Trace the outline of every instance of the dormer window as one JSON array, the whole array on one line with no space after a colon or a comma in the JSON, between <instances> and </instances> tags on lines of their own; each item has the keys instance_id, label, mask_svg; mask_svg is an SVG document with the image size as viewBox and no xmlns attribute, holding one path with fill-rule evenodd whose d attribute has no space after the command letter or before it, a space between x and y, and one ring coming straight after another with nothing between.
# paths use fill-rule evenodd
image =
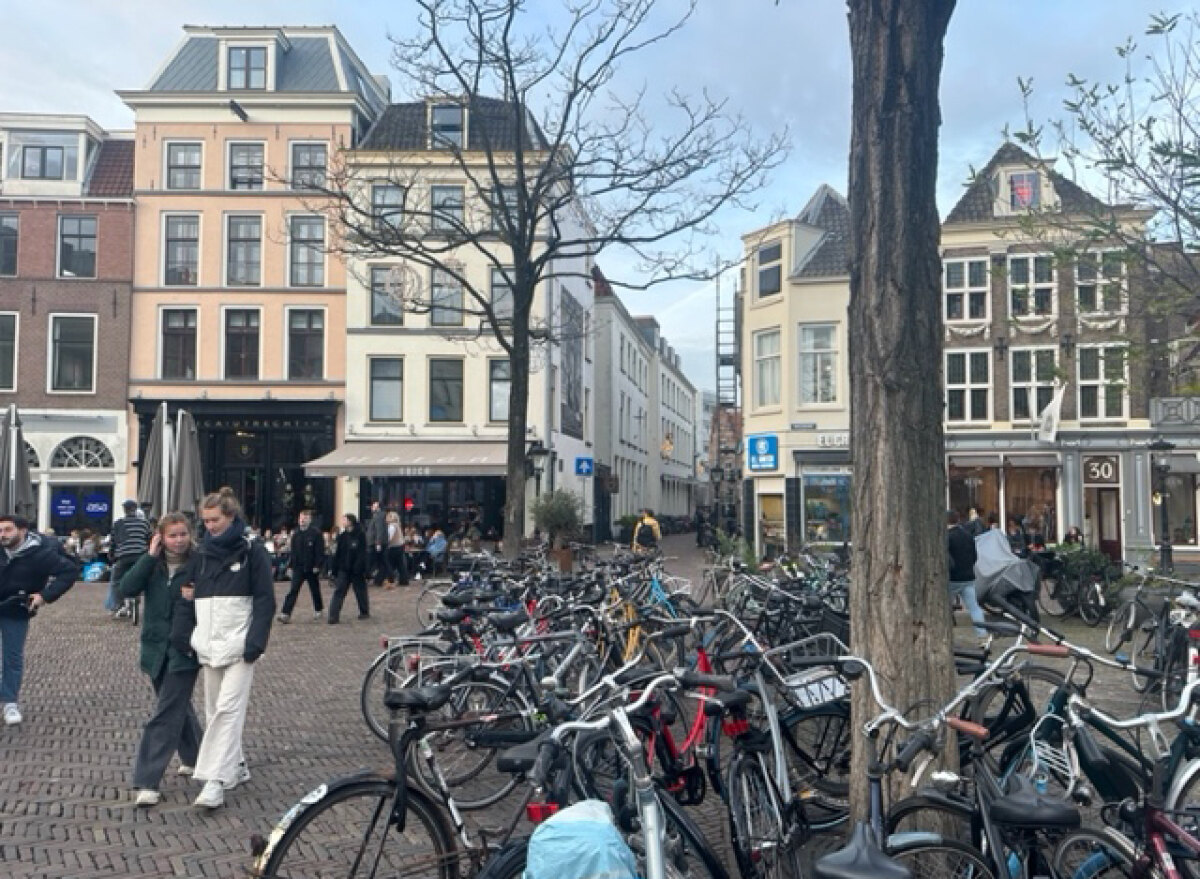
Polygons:
<instances>
[{"instance_id":1,"label":"dormer window","mask_svg":"<svg viewBox=\"0 0 1200 879\"><path fill-rule=\"evenodd\" d=\"M1013 212L1039 209L1041 205L1040 192L1040 175L1035 171L1015 171L1010 173L1008 177L1009 187L1009 206Z\"/></svg>"},{"instance_id":2,"label":"dormer window","mask_svg":"<svg viewBox=\"0 0 1200 879\"><path fill-rule=\"evenodd\" d=\"M440 148L462 149L464 144L465 122L465 112L462 106L452 103L434 104L431 110L431 147Z\"/></svg>"},{"instance_id":3,"label":"dormer window","mask_svg":"<svg viewBox=\"0 0 1200 879\"><path fill-rule=\"evenodd\" d=\"M8 138L6 176L11 179L42 180L76 180L78 171L79 137L73 133L11 132Z\"/></svg>"},{"instance_id":4,"label":"dormer window","mask_svg":"<svg viewBox=\"0 0 1200 879\"><path fill-rule=\"evenodd\" d=\"M266 46L235 46L228 49L228 89L233 90L262 90L266 88L266 76L267 54Z\"/></svg>"}]
</instances>

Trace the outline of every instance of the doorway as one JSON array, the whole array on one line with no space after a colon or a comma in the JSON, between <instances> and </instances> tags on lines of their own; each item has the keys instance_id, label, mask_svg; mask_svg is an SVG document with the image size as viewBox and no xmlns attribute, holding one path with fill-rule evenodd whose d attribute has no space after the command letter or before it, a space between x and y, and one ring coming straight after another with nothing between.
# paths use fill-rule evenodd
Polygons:
<instances>
[{"instance_id":1,"label":"doorway","mask_svg":"<svg viewBox=\"0 0 1200 879\"><path fill-rule=\"evenodd\" d=\"M1114 486L1109 488L1085 488L1085 535L1089 545L1103 553L1116 563L1120 563L1123 557L1122 548L1120 490Z\"/></svg>"}]
</instances>

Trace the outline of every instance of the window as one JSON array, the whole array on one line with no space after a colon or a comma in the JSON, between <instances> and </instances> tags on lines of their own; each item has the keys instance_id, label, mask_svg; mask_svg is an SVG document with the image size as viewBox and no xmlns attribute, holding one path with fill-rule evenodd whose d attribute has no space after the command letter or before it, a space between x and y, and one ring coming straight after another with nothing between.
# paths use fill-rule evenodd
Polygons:
<instances>
[{"instance_id":1,"label":"window","mask_svg":"<svg viewBox=\"0 0 1200 879\"><path fill-rule=\"evenodd\" d=\"M94 315L51 315L51 377L50 390L56 392L94 392L94 371L96 319Z\"/></svg>"},{"instance_id":2,"label":"window","mask_svg":"<svg viewBox=\"0 0 1200 879\"><path fill-rule=\"evenodd\" d=\"M1023 421L1038 416L1052 400L1055 388L1056 368L1056 355L1054 347L1031 349L1013 349L1011 355L1012 421Z\"/></svg>"},{"instance_id":3,"label":"window","mask_svg":"<svg viewBox=\"0 0 1200 879\"><path fill-rule=\"evenodd\" d=\"M760 247L757 253L758 273L758 295L763 296L781 292L781 260L782 250L781 243L777 242Z\"/></svg>"},{"instance_id":4,"label":"window","mask_svg":"<svg viewBox=\"0 0 1200 879\"><path fill-rule=\"evenodd\" d=\"M1009 271L1009 287L1010 317L1051 316L1055 310L1055 282L1052 256L1011 256L1008 261Z\"/></svg>"},{"instance_id":5,"label":"window","mask_svg":"<svg viewBox=\"0 0 1200 879\"><path fill-rule=\"evenodd\" d=\"M388 267L372 267L370 271L371 309L370 321L372 325L387 326L399 326L403 324L403 308L397 296L393 291L395 286L392 269Z\"/></svg>"},{"instance_id":6,"label":"window","mask_svg":"<svg viewBox=\"0 0 1200 879\"><path fill-rule=\"evenodd\" d=\"M19 227L19 216L15 214L0 215L0 276L13 276L17 275L18 259Z\"/></svg>"},{"instance_id":7,"label":"window","mask_svg":"<svg viewBox=\"0 0 1200 879\"><path fill-rule=\"evenodd\" d=\"M990 372L989 351L952 351L946 353L946 417L948 422L980 422L989 420Z\"/></svg>"},{"instance_id":8,"label":"window","mask_svg":"<svg viewBox=\"0 0 1200 879\"><path fill-rule=\"evenodd\" d=\"M232 90L253 89L266 89L266 59L267 53L265 47L230 47L228 51L228 88Z\"/></svg>"},{"instance_id":9,"label":"window","mask_svg":"<svg viewBox=\"0 0 1200 879\"><path fill-rule=\"evenodd\" d=\"M17 329L17 315L13 313L0 314L0 389L10 391L15 390Z\"/></svg>"},{"instance_id":10,"label":"window","mask_svg":"<svg viewBox=\"0 0 1200 879\"><path fill-rule=\"evenodd\" d=\"M294 143L291 148L291 185L293 189L318 189L324 186L326 178L326 145L322 143Z\"/></svg>"},{"instance_id":11,"label":"window","mask_svg":"<svg viewBox=\"0 0 1200 879\"><path fill-rule=\"evenodd\" d=\"M290 286L320 287L324 285L324 219L320 217L301 216L291 218L290 225L291 234L290 249Z\"/></svg>"},{"instance_id":12,"label":"window","mask_svg":"<svg viewBox=\"0 0 1200 879\"><path fill-rule=\"evenodd\" d=\"M258 286L261 282L261 243L262 221L258 216L235 216L228 216L227 231L226 281L228 286Z\"/></svg>"},{"instance_id":13,"label":"window","mask_svg":"<svg viewBox=\"0 0 1200 879\"><path fill-rule=\"evenodd\" d=\"M429 418L431 422L461 422L463 418L463 360L434 359L429 361L430 376L429 399Z\"/></svg>"},{"instance_id":14,"label":"window","mask_svg":"<svg viewBox=\"0 0 1200 879\"><path fill-rule=\"evenodd\" d=\"M372 205L372 214L376 231L381 232L400 229L402 225L404 208L405 192L404 188L395 184L373 184L371 189Z\"/></svg>"},{"instance_id":15,"label":"window","mask_svg":"<svg viewBox=\"0 0 1200 879\"><path fill-rule=\"evenodd\" d=\"M177 216L169 215L165 218L164 273L164 283L169 286L194 286L198 284L199 217L195 215Z\"/></svg>"},{"instance_id":16,"label":"window","mask_svg":"<svg viewBox=\"0 0 1200 879\"><path fill-rule=\"evenodd\" d=\"M1126 358L1124 346L1081 346L1078 350L1077 359L1080 419L1125 419L1127 404Z\"/></svg>"},{"instance_id":17,"label":"window","mask_svg":"<svg viewBox=\"0 0 1200 879\"><path fill-rule=\"evenodd\" d=\"M227 309L225 313L225 379L257 379L259 375L259 340L260 312L255 309Z\"/></svg>"},{"instance_id":18,"label":"window","mask_svg":"<svg viewBox=\"0 0 1200 879\"><path fill-rule=\"evenodd\" d=\"M832 404L837 402L837 348L836 325L809 325L800 327L800 405Z\"/></svg>"},{"instance_id":19,"label":"window","mask_svg":"<svg viewBox=\"0 0 1200 879\"><path fill-rule=\"evenodd\" d=\"M369 360L370 382L369 421L400 421L403 417L403 361L399 358L373 358Z\"/></svg>"},{"instance_id":20,"label":"window","mask_svg":"<svg viewBox=\"0 0 1200 879\"><path fill-rule=\"evenodd\" d=\"M161 362L161 379L192 380L196 378L197 326L197 313L195 309L162 309Z\"/></svg>"},{"instance_id":21,"label":"window","mask_svg":"<svg viewBox=\"0 0 1200 879\"><path fill-rule=\"evenodd\" d=\"M202 154L202 147L200 143L168 143L167 151L166 188L172 190L197 190L201 188Z\"/></svg>"},{"instance_id":22,"label":"window","mask_svg":"<svg viewBox=\"0 0 1200 879\"><path fill-rule=\"evenodd\" d=\"M494 188L491 193L492 207L492 230L498 232L508 228L509 224L516 225L518 220L519 202L519 192L517 186L501 185Z\"/></svg>"},{"instance_id":23,"label":"window","mask_svg":"<svg viewBox=\"0 0 1200 879\"><path fill-rule=\"evenodd\" d=\"M59 277L70 278L92 278L96 277L97 221L95 217L77 216L62 216L60 220L59 251Z\"/></svg>"},{"instance_id":24,"label":"window","mask_svg":"<svg viewBox=\"0 0 1200 879\"><path fill-rule=\"evenodd\" d=\"M1040 181L1039 174L1034 171L1020 171L1009 173L1009 183L1010 209L1014 211L1035 210L1040 207Z\"/></svg>"},{"instance_id":25,"label":"window","mask_svg":"<svg viewBox=\"0 0 1200 879\"><path fill-rule=\"evenodd\" d=\"M1125 279L1125 262L1120 252L1108 251L1101 254L1087 253L1079 255L1076 265L1076 282L1077 310L1080 315L1097 314L1120 314L1126 312Z\"/></svg>"},{"instance_id":26,"label":"window","mask_svg":"<svg viewBox=\"0 0 1200 879\"><path fill-rule=\"evenodd\" d=\"M432 135L431 144L434 148L453 148L462 149L464 142L464 111L462 107L456 104L437 104L432 107L431 116L431 131Z\"/></svg>"},{"instance_id":27,"label":"window","mask_svg":"<svg viewBox=\"0 0 1200 879\"><path fill-rule=\"evenodd\" d=\"M61 180L64 176L64 149L60 146L24 146L22 152L22 178L27 179L52 179Z\"/></svg>"},{"instance_id":28,"label":"window","mask_svg":"<svg viewBox=\"0 0 1200 879\"><path fill-rule=\"evenodd\" d=\"M436 185L431 187L431 229L438 231L454 231L462 229L464 214L464 187L457 185Z\"/></svg>"},{"instance_id":29,"label":"window","mask_svg":"<svg viewBox=\"0 0 1200 879\"><path fill-rule=\"evenodd\" d=\"M511 322L514 314L514 306L513 291L506 273L503 269L492 268L491 273L490 298L494 316L497 322Z\"/></svg>"},{"instance_id":30,"label":"window","mask_svg":"<svg viewBox=\"0 0 1200 879\"><path fill-rule=\"evenodd\" d=\"M755 407L778 406L781 399L780 340L780 331L777 329L755 334L754 339L755 374Z\"/></svg>"},{"instance_id":31,"label":"window","mask_svg":"<svg viewBox=\"0 0 1200 879\"><path fill-rule=\"evenodd\" d=\"M304 309L295 308L287 310L288 318L288 380L320 379L324 378L324 311L320 309Z\"/></svg>"},{"instance_id":32,"label":"window","mask_svg":"<svg viewBox=\"0 0 1200 879\"><path fill-rule=\"evenodd\" d=\"M7 144L5 150L7 167L6 176L10 178L69 180L77 180L79 144L79 136L74 133L57 133L10 131L7 136ZM94 150L95 142L89 140L89 148Z\"/></svg>"},{"instance_id":33,"label":"window","mask_svg":"<svg viewBox=\"0 0 1200 879\"><path fill-rule=\"evenodd\" d=\"M946 321L975 320L986 320L988 316L988 261L984 259L972 259L970 260L947 260L944 264L944 297L945 317Z\"/></svg>"},{"instance_id":34,"label":"window","mask_svg":"<svg viewBox=\"0 0 1200 879\"><path fill-rule=\"evenodd\" d=\"M112 453L105 444L91 437L85 436L76 436L63 441L52 453L50 467L54 469L67 468L73 469L114 468L115 464Z\"/></svg>"},{"instance_id":35,"label":"window","mask_svg":"<svg viewBox=\"0 0 1200 879\"><path fill-rule=\"evenodd\" d=\"M489 420L495 422L507 422L509 415L509 398L511 386L511 373L510 360L490 360L489 365Z\"/></svg>"},{"instance_id":36,"label":"window","mask_svg":"<svg viewBox=\"0 0 1200 879\"><path fill-rule=\"evenodd\" d=\"M264 186L264 157L265 151L263 143L232 143L230 147L230 165L229 188L233 190L262 190Z\"/></svg>"},{"instance_id":37,"label":"window","mask_svg":"<svg viewBox=\"0 0 1200 879\"><path fill-rule=\"evenodd\" d=\"M430 323L435 326L460 326L463 322L463 289L458 280L444 270L434 269L432 275Z\"/></svg>"}]
</instances>

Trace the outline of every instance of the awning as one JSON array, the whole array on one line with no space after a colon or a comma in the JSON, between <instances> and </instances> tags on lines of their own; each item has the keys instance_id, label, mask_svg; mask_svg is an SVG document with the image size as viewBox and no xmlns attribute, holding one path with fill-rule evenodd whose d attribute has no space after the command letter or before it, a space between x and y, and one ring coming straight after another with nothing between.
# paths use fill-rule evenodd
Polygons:
<instances>
[{"instance_id":1,"label":"awning","mask_svg":"<svg viewBox=\"0 0 1200 879\"><path fill-rule=\"evenodd\" d=\"M503 476L506 471L507 447L505 442L440 441L415 441L348 442L326 455L304 465L307 475L314 477L362 476L366 477L491 476Z\"/></svg>"},{"instance_id":2,"label":"awning","mask_svg":"<svg viewBox=\"0 0 1200 879\"><path fill-rule=\"evenodd\" d=\"M1194 452L1190 454L1175 454L1169 456L1167 462L1170 468L1170 472L1177 473L1200 473L1200 460Z\"/></svg>"},{"instance_id":3,"label":"awning","mask_svg":"<svg viewBox=\"0 0 1200 879\"><path fill-rule=\"evenodd\" d=\"M1022 468L1051 468L1060 466L1060 461L1055 454L1034 453L1032 454L1011 454L1005 456L1006 464L1011 467Z\"/></svg>"},{"instance_id":4,"label":"awning","mask_svg":"<svg viewBox=\"0 0 1200 879\"><path fill-rule=\"evenodd\" d=\"M1000 467L1003 463L1000 455L994 454L971 454L957 453L949 455L949 462L950 466L965 468Z\"/></svg>"}]
</instances>

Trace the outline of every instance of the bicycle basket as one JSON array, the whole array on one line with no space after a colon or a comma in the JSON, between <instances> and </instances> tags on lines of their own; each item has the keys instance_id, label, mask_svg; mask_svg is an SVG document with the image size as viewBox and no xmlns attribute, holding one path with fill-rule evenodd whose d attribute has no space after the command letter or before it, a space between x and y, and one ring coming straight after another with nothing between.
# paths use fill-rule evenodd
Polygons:
<instances>
[{"instance_id":1,"label":"bicycle basket","mask_svg":"<svg viewBox=\"0 0 1200 879\"><path fill-rule=\"evenodd\" d=\"M849 645L851 636L850 629L850 620L848 615L839 613L827 607L823 607L821 612L820 631L835 636L843 645Z\"/></svg>"},{"instance_id":2,"label":"bicycle basket","mask_svg":"<svg viewBox=\"0 0 1200 879\"><path fill-rule=\"evenodd\" d=\"M833 667L818 667L783 676L783 693L788 702L800 708L812 708L845 698L849 693L848 684ZM780 649L785 655L783 664L786 668L788 661L801 658L839 656L849 653L846 644L836 636L829 633L819 633Z\"/></svg>"}]
</instances>

